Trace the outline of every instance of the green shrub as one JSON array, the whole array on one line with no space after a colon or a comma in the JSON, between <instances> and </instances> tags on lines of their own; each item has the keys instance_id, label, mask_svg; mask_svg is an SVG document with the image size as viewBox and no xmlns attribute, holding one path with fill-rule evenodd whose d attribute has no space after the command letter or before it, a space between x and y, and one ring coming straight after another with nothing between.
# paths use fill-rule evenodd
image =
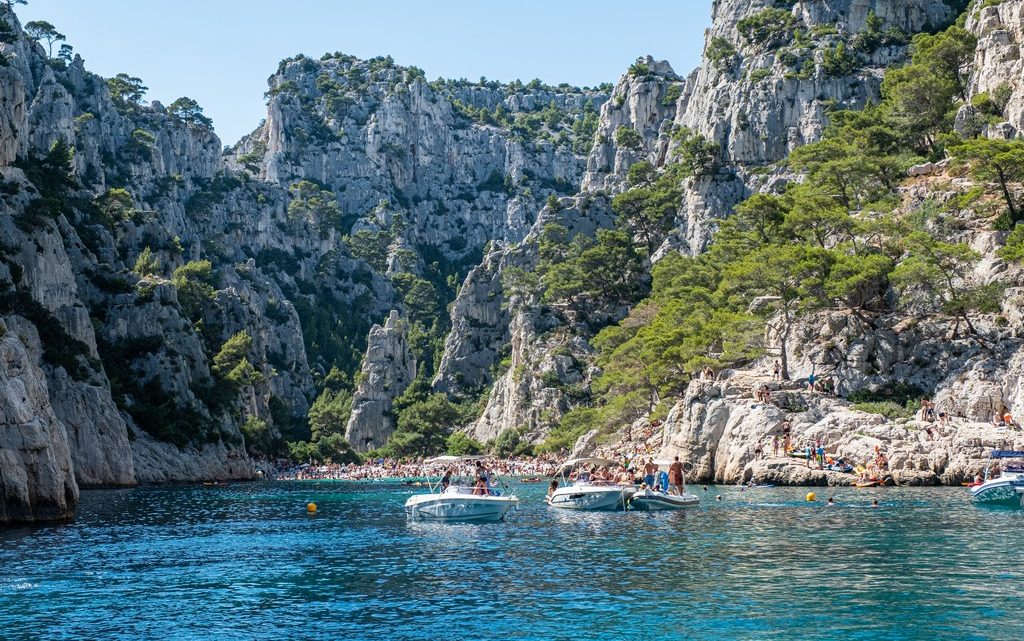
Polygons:
<instances>
[{"instance_id":1,"label":"green shrub","mask_svg":"<svg viewBox=\"0 0 1024 641\"><path fill-rule=\"evenodd\" d=\"M854 403L852 409L874 414L879 414L891 419L905 418L906 419L913 418L916 412L914 408L902 405L892 401L882 401L878 402L866 402Z\"/></svg>"},{"instance_id":2,"label":"green shrub","mask_svg":"<svg viewBox=\"0 0 1024 641\"><path fill-rule=\"evenodd\" d=\"M643 140L641 135L633 128L625 126L620 126L615 132L614 137L615 143L620 147L634 151L639 151L642 147Z\"/></svg>"},{"instance_id":3,"label":"green shrub","mask_svg":"<svg viewBox=\"0 0 1024 641\"><path fill-rule=\"evenodd\" d=\"M214 294L212 271L212 263L208 260L198 260L187 263L177 268L173 273L172 282L178 293L179 304L187 317L193 320L198 320L202 306L205 302L212 299Z\"/></svg>"},{"instance_id":4,"label":"green shrub","mask_svg":"<svg viewBox=\"0 0 1024 641\"><path fill-rule=\"evenodd\" d=\"M562 386L562 382L557 372L554 369L543 372L541 378L542 384L547 388L558 388Z\"/></svg>"},{"instance_id":5,"label":"green shrub","mask_svg":"<svg viewBox=\"0 0 1024 641\"><path fill-rule=\"evenodd\" d=\"M833 47L825 50L823 56L823 69L827 77L844 77L852 74L857 70L859 63L855 54L849 51L845 43L839 42Z\"/></svg>"},{"instance_id":6,"label":"green shrub","mask_svg":"<svg viewBox=\"0 0 1024 641\"><path fill-rule=\"evenodd\" d=\"M273 451L271 435L266 421L253 416L249 416L241 427L241 432L245 439L245 442L249 450L262 454L269 455Z\"/></svg>"},{"instance_id":7,"label":"green shrub","mask_svg":"<svg viewBox=\"0 0 1024 641\"><path fill-rule=\"evenodd\" d=\"M859 389L847 395L847 400L853 403L893 402L904 407L908 403L916 402L925 397L925 393L918 386L900 382L892 382L879 387Z\"/></svg>"},{"instance_id":8,"label":"green shrub","mask_svg":"<svg viewBox=\"0 0 1024 641\"><path fill-rule=\"evenodd\" d=\"M652 73L651 68L645 61L643 58L638 58L628 69L628 75L636 77L644 77L649 75Z\"/></svg>"},{"instance_id":9,"label":"green shrub","mask_svg":"<svg viewBox=\"0 0 1024 641\"><path fill-rule=\"evenodd\" d=\"M161 269L161 264L159 258L154 255L148 244L140 253L136 261L132 270L134 273L142 277L155 275L159 273Z\"/></svg>"},{"instance_id":10,"label":"green shrub","mask_svg":"<svg viewBox=\"0 0 1024 641\"><path fill-rule=\"evenodd\" d=\"M782 45L791 40L798 22L791 12L782 9L770 8L744 18L737 23L737 29L747 42L768 49Z\"/></svg>"},{"instance_id":11,"label":"green shrub","mask_svg":"<svg viewBox=\"0 0 1024 641\"><path fill-rule=\"evenodd\" d=\"M731 70L737 52L735 47L731 42L724 38L720 37L713 37L709 43L705 51L705 57L710 62L718 69L723 72Z\"/></svg>"},{"instance_id":12,"label":"green shrub","mask_svg":"<svg viewBox=\"0 0 1024 641\"><path fill-rule=\"evenodd\" d=\"M533 454L533 446L525 437L525 431L521 429L514 429L510 428L501 432L493 444L491 450L494 455L503 458L507 458L513 456L527 456Z\"/></svg>"},{"instance_id":13,"label":"green shrub","mask_svg":"<svg viewBox=\"0 0 1024 641\"><path fill-rule=\"evenodd\" d=\"M674 84L669 86L662 101L663 106L670 107L674 106L681 96L682 94L682 84Z\"/></svg>"},{"instance_id":14,"label":"green shrub","mask_svg":"<svg viewBox=\"0 0 1024 641\"><path fill-rule=\"evenodd\" d=\"M446 454L454 456L474 455L480 453L484 450L484 446L480 442L473 439L463 432L458 431L451 434L448 438L446 444Z\"/></svg>"}]
</instances>

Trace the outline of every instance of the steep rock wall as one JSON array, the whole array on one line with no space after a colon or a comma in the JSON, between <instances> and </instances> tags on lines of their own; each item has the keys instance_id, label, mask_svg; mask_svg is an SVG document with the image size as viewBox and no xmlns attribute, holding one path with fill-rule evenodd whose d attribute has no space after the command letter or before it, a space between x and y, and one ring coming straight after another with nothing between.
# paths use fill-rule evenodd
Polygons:
<instances>
[{"instance_id":1,"label":"steep rock wall","mask_svg":"<svg viewBox=\"0 0 1024 641\"><path fill-rule=\"evenodd\" d=\"M34 327L24 319L8 315L0 323L0 500L0 524L46 520L60 520L72 518L77 503L79 490L75 479L70 449L64 426L58 419L50 406L46 379L37 362L42 347Z\"/></svg>"},{"instance_id":2,"label":"steep rock wall","mask_svg":"<svg viewBox=\"0 0 1024 641\"><path fill-rule=\"evenodd\" d=\"M416 378L416 363L409 346L406 323L399 318L398 312L393 310L383 325L375 325L370 330L367 350L363 363L360 380L352 401L352 411L345 432L346 439L357 451L365 451L383 446L396 428L395 418L391 412L393 402Z\"/></svg>"}]
</instances>

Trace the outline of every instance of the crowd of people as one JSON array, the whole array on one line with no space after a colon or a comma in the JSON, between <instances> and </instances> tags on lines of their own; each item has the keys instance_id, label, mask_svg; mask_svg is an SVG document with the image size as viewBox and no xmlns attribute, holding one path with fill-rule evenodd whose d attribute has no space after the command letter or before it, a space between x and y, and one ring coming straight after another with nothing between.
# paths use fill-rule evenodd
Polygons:
<instances>
[{"instance_id":1,"label":"crowd of people","mask_svg":"<svg viewBox=\"0 0 1024 641\"><path fill-rule=\"evenodd\" d=\"M475 477L475 463L471 461L455 462L433 462L421 457L408 460L385 458L372 459L358 464L297 464L283 459L274 462L270 476L279 480L367 480L372 481L395 480L410 480L428 478L441 478L450 468L455 476ZM489 472L501 476L547 476L556 470L558 461L549 454L536 457L514 457L506 459L493 459L488 461Z\"/></svg>"}]
</instances>

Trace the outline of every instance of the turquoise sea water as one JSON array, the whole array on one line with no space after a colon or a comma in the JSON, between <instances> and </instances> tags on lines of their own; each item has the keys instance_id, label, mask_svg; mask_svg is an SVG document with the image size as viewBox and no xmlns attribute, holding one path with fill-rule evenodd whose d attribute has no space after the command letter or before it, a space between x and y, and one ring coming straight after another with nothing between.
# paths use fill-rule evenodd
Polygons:
<instances>
[{"instance_id":1,"label":"turquoise sea water","mask_svg":"<svg viewBox=\"0 0 1024 641\"><path fill-rule=\"evenodd\" d=\"M544 485L516 486L523 503L508 523L480 525L408 524L402 506L412 489L396 485L291 482L234 485L227 488L152 488L84 492L75 524L0 531L0 639L377 639L398 640L669 639L1023 639L1024 629L1024 510L976 508L961 488L855 490L818 488L819 503L805 503L806 488L711 488L699 509L683 513L580 513L551 510L542 503ZM318 516L306 516L306 501L319 504ZM833 494L840 505L826 508L825 496Z\"/></svg>"}]
</instances>

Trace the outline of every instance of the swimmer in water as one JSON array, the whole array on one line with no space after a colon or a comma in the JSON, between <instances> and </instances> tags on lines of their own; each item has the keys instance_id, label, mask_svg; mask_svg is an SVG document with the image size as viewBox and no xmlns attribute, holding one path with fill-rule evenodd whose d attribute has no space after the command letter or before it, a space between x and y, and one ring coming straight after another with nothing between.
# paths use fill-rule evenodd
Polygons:
<instances>
[{"instance_id":1,"label":"swimmer in water","mask_svg":"<svg viewBox=\"0 0 1024 641\"><path fill-rule=\"evenodd\" d=\"M834 506L835 504L833 497L829 497L827 501L827 506Z\"/></svg>"},{"instance_id":2,"label":"swimmer in water","mask_svg":"<svg viewBox=\"0 0 1024 641\"><path fill-rule=\"evenodd\" d=\"M872 503L872 507L874 508L878 508L879 506L878 500L877 499L873 499Z\"/></svg>"},{"instance_id":3,"label":"swimmer in water","mask_svg":"<svg viewBox=\"0 0 1024 641\"><path fill-rule=\"evenodd\" d=\"M717 501L722 501L722 497L721 495L717 495L716 498Z\"/></svg>"}]
</instances>

